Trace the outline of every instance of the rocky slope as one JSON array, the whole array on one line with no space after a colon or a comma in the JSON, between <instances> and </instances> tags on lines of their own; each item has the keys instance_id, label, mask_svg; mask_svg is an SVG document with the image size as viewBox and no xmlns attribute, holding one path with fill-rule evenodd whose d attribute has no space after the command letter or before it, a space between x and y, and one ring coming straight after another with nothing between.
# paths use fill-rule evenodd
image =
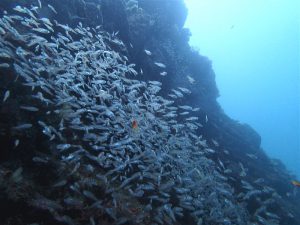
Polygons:
<instances>
[{"instance_id":1,"label":"rocky slope","mask_svg":"<svg viewBox=\"0 0 300 225\"><path fill-rule=\"evenodd\" d=\"M18 73L14 69L1 67L0 72L1 96L6 96L8 86L12 95L0 105L0 142L2 147L0 154L0 207L2 224L29 224L35 222L39 224L103 224L107 223L126 224L151 224L150 216L157 214L160 209L167 213L162 220L154 220L159 224L300 224L300 215L299 192L290 182L295 178L288 173L280 161L269 159L260 147L260 136L249 126L233 120L227 116L217 102L219 94L215 81L215 76L210 60L192 49L188 44L190 33L183 26L187 15L187 11L182 0L163 1L139 0L65 0L41 1L41 8L38 1L18 1L4 0L0 2L1 16L6 16L4 10L11 14L16 6L39 7L38 17L57 21L61 24L67 24L71 27L76 27L80 21L83 27L95 28L100 25L103 33L114 34L109 39L115 36L124 43L120 45L118 41L107 43L107 50L116 52L127 59L119 65L133 64L139 76L129 75L131 79L136 79L141 82L160 81L162 85L159 93L162 97L174 100L174 107L185 105L200 109L193 112L193 116L198 117L200 125L195 134L201 142L201 147L195 148L205 151L205 160L195 157L195 162L188 158L191 166L197 168L197 163L206 163L210 166L200 166L203 170L198 182L199 190L190 188L200 196L204 205L198 215L189 212L194 210L187 207L182 212L174 207L179 206L173 189L164 194L171 196L171 203L150 206L159 209L147 212L149 206L144 199L137 197L132 200L125 199L119 190L108 192L112 199L119 199L118 203L108 200L101 209L87 209L85 199L70 203L72 207L62 210L58 202L68 205L66 199L71 201L67 187L81 179L95 178L96 173L85 167L74 173L73 164L69 164L62 160L60 155L51 153L55 144L45 138L38 129L24 132L15 132L15 121L47 121L52 124L59 124L61 118L67 119L72 107L64 104L58 116L53 114L24 115L19 108L20 103L37 103L28 97L31 90L23 87L21 82L14 82ZM64 130L64 140L78 144L79 140L74 140L74 135L81 135L70 129ZM100 193L94 193L96 197L89 192L95 190L94 186L82 193L87 199L100 198L107 199ZM186 88L192 92L179 97L171 90L180 87ZM186 170L175 163L167 162L174 166L168 173L173 174L173 170L182 170L182 176ZM168 133L162 133L162 137L154 135L157 142L161 139L170 141ZM25 45L21 40L12 39L11 45L20 46ZM15 59L0 59L5 63L18 62L18 53ZM185 116L177 115L176 120L180 123L185 124ZM170 175L168 182L175 186L180 184ZM11 40L3 32L2 47L8 45L3 40ZM103 169L92 169L98 173L109 172ZM140 112L133 114L144 118L142 108ZM116 215L122 218L130 213L126 220L116 219ZM120 96L120 104L128 104ZM139 90L141 96L149 91ZM31 164L33 157L37 160L37 164ZM113 183L114 178L108 176L113 185L121 185ZM135 220L141 213L143 220ZM125 210L126 204L130 204L130 210ZM98 186L103 188L103 184L95 181ZM169 169L162 164L157 167ZM175 212L174 220L170 208ZM166 66L158 66L154 63L160 63ZM231 193L225 197L225 190ZM84 158L80 165L87 163ZM170 134L178 131L170 129ZM161 144L153 142L153 147ZM206 189L207 199L203 198ZM39 197L40 195L47 196L47 199ZM114 209L117 215L110 213ZM54 7L55 11L50 8L48 4ZM88 62L81 61L88 67ZM153 124L153 131L158 132ZM221 201L228 201L230 206ZM48 58L49 66L52 59ZM45 163L46 158L50 163ZM106 72L111 68L105 68Z\"/></svg>"}]
</instances>

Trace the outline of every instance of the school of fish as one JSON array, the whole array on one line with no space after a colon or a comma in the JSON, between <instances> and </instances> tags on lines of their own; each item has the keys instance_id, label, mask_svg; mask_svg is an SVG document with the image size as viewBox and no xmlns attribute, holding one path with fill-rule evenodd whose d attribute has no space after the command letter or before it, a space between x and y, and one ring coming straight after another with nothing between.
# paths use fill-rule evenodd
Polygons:
<instances>
[{"instance_id":1,"label":"school of fish","mask_svg":"<svg viewBox=\"0 0 300 225\"><path fill-rule=\"evenodd\" d=\"M79 224L77 216L69 213L72 210L88 210L96 213L87 213L88 218L85 224L100 224L104 217L115 224L184 224L183 218L187 218L195 224L246 224L247 219L242 205L237 202L231 186L226 184L227 179L215 168L221 166L225 174L230 172L221 161L217 164L205 156L214 154L213 146L208 146L202 136L197 136L195 131L202 126L198 117L192 114L200 110L191 106L174 104L175 100L190 94L190 90L184 87L172 89L168 100L159 95L162 83L158 81L141 81L137 79L139 74L135 69L135 64L129 62L126 56L120 53L127 46L114 34L109 34L100 27L84 27L80 22L76 28L61 24L57 21L39 17L39 11L43 7L48 7L54 14L58 13L52 5L43 6L39 0L37 5L30 8L18 6L14 7L15 15L4 12L4 16L0 19L0 70L13 70L16 75L14 82L19 83L31 93L19 104L19 109L35 116L36 120L26 121L16 121L11 130L16 133L34 129L43 134L48 139L49 147L59 157L68 176L53 184L52 188L68 190L63 197L51 198L47 196L38 196L30 202L32 206L46 210L59 222L67 224ZM240 197L241 201L246 200L262 192L243 180L244 192ZM2 95L2 104L8 104L15 94L13 89L7 89ZM49 157L37 156L31 160L35 163L48 165ZM263 210L256 215L262 224L268 224L260 214ZM154 65L162 69L167 68L164 64L154 61ZM15 148L22 146L22 141L15 139ZM278 215L269 213L268 218L278 220ZM248 171L241 164L242 178ZM195 83L194 79L188 75L189 83ZM146 55L151 56L151 51L145 50ZM167 72L163 71L159 75L166 76Z\"/></svg>"}]
</instances>

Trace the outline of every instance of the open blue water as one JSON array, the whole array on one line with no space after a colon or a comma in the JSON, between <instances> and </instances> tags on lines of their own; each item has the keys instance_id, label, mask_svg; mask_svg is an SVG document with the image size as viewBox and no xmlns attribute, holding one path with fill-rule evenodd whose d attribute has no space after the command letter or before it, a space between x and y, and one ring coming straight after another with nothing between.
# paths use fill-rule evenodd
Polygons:
<instances>
[{"instance_id":1,"label":"open blue water","mask_svg":"<svg viewBox=\"0 0 300 225\"><path fill-rule=\"evenodd\" d=\"M290 171L300 176L300 150L299 141L300 137L299 120L300 105L299 74L299 12L299 1L295 0L287 1L280 0L276 1L241 1L235 0L225 1L213 0L209 1L185 0L189 12L185 27L189 28L192 34L190 44L212 60L220 95L219 102L227 114L234 119L252 126L262 136L262 147L270 157L281 159Z\"/></svg>"}]
</instances>

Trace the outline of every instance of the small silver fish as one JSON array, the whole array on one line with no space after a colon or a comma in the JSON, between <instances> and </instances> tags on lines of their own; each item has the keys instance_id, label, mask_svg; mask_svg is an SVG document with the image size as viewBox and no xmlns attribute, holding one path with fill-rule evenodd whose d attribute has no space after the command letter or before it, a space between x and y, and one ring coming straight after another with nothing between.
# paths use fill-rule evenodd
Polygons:
<instances>
[{"instance_id":1,"label":"small silver fish","mask_svg":"<svg viewBox=\"0 0 300 225\"><path fill-rule=\"evenodd\" d=\"M72 146L69 144L60 144L56 146L57 149L62 151L70 148Z\"/></svg>"},{"instance_id":2,"label":"small silver fish","mask_svg":"<svg viewBox=\"0 0 300 225\"><path fill-rule=\"evenodd\" d=\"M71 206L82 207L83 203L81 200L75 198L69 197L64 199L64 203Z\"/></svg>"},{"instance_id":3,"label":"small silver fish","mask_svg":"<svg viewBox=\"0 0 300 225\"><path fill-rule=\"evenodd\" d=\"M12 9L14 10L21 13L27 13L27 11L23 8L20 6L18 5L14 8Z\"/></svg>"},{"instance_id":4,"label":"small silver fish","mask_svg":"<svg viewBox=\"0 0 300 225\"><path fill-rule=\"evenodd\" d=\"M15 183L16 183L22 180L22 175L23 169L24 168L20 167L16 170L15 170L13 174L11 175L10 180L11 180Z\"/></svg>"},{"instance_id":5,"label":"small silver fish","mask_svg":"<svg viewBox=\"0 0 300 225\"><path fill-rule=\"evenodd\" d=\"M38 13L38 11L37 11L39 8L40 7L32 6L30 10L35 12Z\"/></svg>"},{"instance_id":6,"label":"small silver fish","mask_svg":"<svg viewBox=\"0 0 300 225\"><path fill-rule=\"evenodd\" d=\"M215 153L215 150L214 150L210 148L206 148L205 151L209 153Z\"/></svg>"},{"instance_id":7,"label":"small silver fish","mask_svg":"<svg viewBox=\"0 0 300 225\"><path fill-rule=\"evenodd\" d=\"M219 147L219 144L216 140L212 139L213 144L217 147Z\"/></svg>"},{"instance_id":8,"label":"small silver fish","mask_svg":"<svg viewBox=\"0 0 300 225\"><path fill-rule=\"evenodd\" d=\"M51 31L41 28L33 28L32 30L37 32L45 34L49 34L50 32Z\"/></svg>"},{"instance_id":9,"label":"small silver fish","mask_svg":"<svg viewBox=\"0 0 300 225\"><path fill-rule=\"evenodd\" d=\"M44 17L39 19L45 24L50 25L48 26L53 26L53 25L48 18L46 18Z\"/></svg>"},{"instance_id":10,"label":"small silver fish","mask_svg":"<svg viewBox=\"0 0 300 225\"><path fill-rule=\"evenodd\" d=\"M19 139L16 139L14 143L14 147L17 147L18 146L20 142Z\"/></svg>"},{"instance_id":11,"label":"small silver fish","mask_svg":"<svg viewBox=\"0 0 300 225\"><path fill-rule=\"evenodd\" d=\"M166 65L162 64L164 63L154 62L155 65L161 68L166 68Z\"/></svg>"},{"instance_id":12,"label":"small silver fish","mask_svg":"<svg viewBox=\"0 0 300 225\"><path fill-rule=\"evenodd\" d=\"M28 129L32 127L32 124L26 123L28 124L23 124L16 126L11 129L15 130L19 130Z\"/></svg>"},{"instance_id":13,"label":"small silver fish","mask_svg":"<svg viewBox=\"0 0 300 225\"><path fill-rule=\"evenodd\" d=\"M179 113L179 115L188 115L190 113L186 111L186 112Z\"/></svg>"},{"instance_id":14,"label":"small silver fish","mask_svg":"<svg viewBox=\"0 0 300 225\"><path fill-rule=\"evenodd\" d=\"M42 8L42 5L40 0L38 0L39 8Z\"/></svg>"},{"instance_id":15,"label":"small silver fish","mask_svg":"<svg viewBox=\"0 0 300 225\"><path fill-rule=\"evenodd\" d=\"M10 55L6 52L0 52L0 58L11 59L12 58L11 55Z\"/></svg>"},{"instance_id":16,"label":"small silver fish","mask_svg":"<svg viewBox=\"0 0 300 225\"><path fill-rule=\"evenodd\" d=\"M56 14L58 14L54 7L52 5L48 4L48 7Z\"/></svg>"},{"instance_id":17,"label":"small silver fish","mask_svg":"<svg viewBox=\"0 0 300 225\"><path fill-rule=\"evenodd\" d=\"M178 87L179 90L186 94L191 94L191 91L189 89L181 87Z\"/></svg>"},{"instance_id":18,"label":"small silver fish","mask_svg":"<svg viewBox=\"0 0 300 225\"><path fill-rule=\"evenodd\" d=\"M47 158L37 157L33 157L32 160L33 162L40 163L46 163L44 164L48 163L48 159Z\"/></svg>"},{"instance_id":19,"label":"small silver fish","mask_svg":"<svg viewBox=\"0 0 300 225\"><path fill-rule=\"evenodd\" d=\"M182 98L184 96L181 92L174 89L170 90L173 91L173 92L177 97Z\"/></svg>"},{"instance_id":20,"label":"small silver fish","mask_svg":"<svg viewBox=\"0 0 300 225\"><path fill-rule=\"evenodd\" d=\"M254 159L258 159L258 157L256 155L252 154L246 154L249 158Z\"/></svg>"},{"instance_id":21,"label":"small silver fish","mask_svg":"<svg viewBox=\"0 0 300 225\"><path fill-rule=\"evenodd\" d=\"M5 31L1 26L0 29L0 33L1 35L5 35L6 32Z\"/></svg>"},{"instance_id":22,"label":"small silver fish","mask_svg":"<svg viewBox=\"0 0 300 225\"><path fill-rule=\"evenodd\" d=\"M150 51L145 49L146 50L144 50L147 55L151 56L152 54Z\"/></svg>"},{"instance_id":23,"label":"small silver fish","mask_svg":"<svg viewBox=\"0 0 300 225\"><path fill-rule=\"evenodd\" d=\"M39 110L38 108L30 106L20 106L20 108L28 111L35 112Z\"/></svg>"},{"instance_id":24,"label":"small silver fish","mask_svg":"<svg viewBox=\"0 0 300 225\"><path fill-rule=\"evenodd\" d=\"M190 117L185 119L188 121L194 121L200 119L197 117Z\"/></svg>"},{"instance_id":25,"label":"small silver fish","mask_svg":"<svg viewBox=\"0 0 300 225\"><path fill-rule=\"evenodd\" d=\"M195 83L195 79L190 76L187 76L187 78L190 84L194 84Z\"/></svg>"},{"instance_id":26,"label":"small silver fish","mask_svg":"<svg viewBox=\"0 0 300 225\"><path fill-rule=\"evenodd\" d=\"M192 107L187 105L182 105L184 106L177 106L180 108L186 110L192 110L193 108Z\"/></svg>"},{"instance_id":27,"label":"small silver fish","mask_svg":"<svg viewBox=\"0 0 300 225\"><path fill-rule=\"evenodd\" d=\"M52 187L61 187L66 185L67 184L67 180L64 180L60 181L54 184Z\"/></svg>"},{"instance_id":28,"label":"small silver fish","mask_svg":"<svg viewBox=\"0 0 300 225\"><path fill-rule=\"evenodd\" d=\"M153 85L160 86L163 84L161 82L157 81L148 81L148 83L152 84Z\"/></svg>"},{"instance_id":29,"label":"small silver fish","mask_svg":"<svg viewBox=\"0 0 300 225\"><path fill-rule=\"evenodd\" d=\"M4 102L8 99L10 95L10 91L8 90L7 90L4 95L3 102Z\"/></svg>"},{"instance_id":30,"label":"small silver fish","mask_svg":"<svg viewBox=\"0 0 300 225\"><path fill-rule=\"evenodd\" d=\"M11 66L7 63L1 63L0 66L0 68L9 68Z\"/></svg>"},{"instance_id":31,"label":"small silver fish","mask_svg":"<svg viewBox=\"0 0 300 225\"><path fill-rule=\"evenodd\" d=\"M86 197L92 200L97 201L98 201L97 197L91 192L87 190L84 190L83 193Z\"/></svg>"}]
</instances>

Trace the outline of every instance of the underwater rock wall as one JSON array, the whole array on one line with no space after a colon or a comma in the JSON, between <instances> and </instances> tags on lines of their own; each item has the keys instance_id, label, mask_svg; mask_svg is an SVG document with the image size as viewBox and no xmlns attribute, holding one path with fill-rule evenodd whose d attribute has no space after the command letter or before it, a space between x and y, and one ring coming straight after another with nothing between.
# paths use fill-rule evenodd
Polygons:
<instances>
[{"instance_id":1,"label":"underwater rock wall","mask_svg":"<svg viewBox=\"0 0 300 225\"><path fill-rule=\"evenodd\" d=\"M0 224L211 224L299 224L300 216L299 193L289 182L294 179L279 161L269 159L260 147L260 137L250 126L234 121L225 115L216 100L219 95L212 66L208 58L200 55L188 46L189 31L183 27L187 12L182 1L118 0L14 1L2 0L0 4L1 13L0 32L0 92L2 97L0 108L0 198Z\"/></svg>"}]
</instances>

